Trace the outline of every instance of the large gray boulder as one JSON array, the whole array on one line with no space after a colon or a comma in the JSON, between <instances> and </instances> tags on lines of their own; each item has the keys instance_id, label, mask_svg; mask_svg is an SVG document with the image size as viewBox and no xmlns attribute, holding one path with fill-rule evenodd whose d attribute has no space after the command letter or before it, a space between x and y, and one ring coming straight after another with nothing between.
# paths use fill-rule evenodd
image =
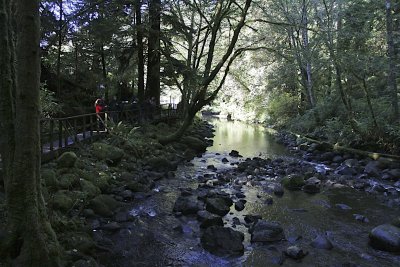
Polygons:
<instances>
[{"instance_id":1,"label":"large gray boulder","mask_svg":"<svg viewBox=\"0 0 400 267\"><path fill-rule=\"evenodd\" d=\"M385 251L394 252L400 252L400 228L390 224L385 224L377 226L373 229L372 230L369 235L370 241L371 246L377 249Z\"/></svg>"},{"instance_id":2,"label":"large gray boulder","mask_svg":"<svg viewBox=\"0 0 400 267\"><path fill-rule=\"evenodd\" d=\"M283 229L279 223L277 222L268 221L264 220L259 220L248 230L251 234L251 242L272 242L279 241L285 239L285 237Z\"/></svg>"},{"instance_id":3,"label":"large gray boulder","mask_svg":"<svg viewBox=\"0 0 400 267\"><path fill-rule=\"evenodd\" d=\"M244 239L244 234L240 232L234 230L230 228L226 228L221 226L212 226L207 228L201 237L201 243L204 249L205 249L213 254L220 256L236 256L243 255L244 251L243 241Z\"/></svg>"}]
</instances>

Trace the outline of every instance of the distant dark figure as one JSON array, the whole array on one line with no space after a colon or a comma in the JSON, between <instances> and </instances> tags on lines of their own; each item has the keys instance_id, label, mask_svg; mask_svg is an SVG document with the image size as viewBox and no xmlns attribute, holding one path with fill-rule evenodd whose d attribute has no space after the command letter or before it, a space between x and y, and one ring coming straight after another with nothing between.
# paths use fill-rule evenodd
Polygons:
<instances>
[{"instance_id":1,"label":"distant dark figure","mask_svg":"<svg viewBox=\"0 0 400 267\"><path fill-rule=\"evenodd\" d=\"M104 130L105 128L105 113L106 107L103 99L100 98L95 101L95 108L97 117L98 127L99 130Z\"/></svg>"},{"instance_id":2,"label":"distant dark figure","mask_svg":"<svg viewBox=\"0 0 400 267\"><path fill-rule=\"evenodd\" d=\"M113 98L109 104L109 109L107 109L111 112L109 112L111 120L114 122L112 123L118 123L119 118L119 114L121 110L121 106L119 102L117 101L117 97L115 96L113 96Z\"/></svg>"},{"instance_id":3,"label":"distant dark figure","mask_svg":"<svg viewBox=\"0 0 400 267\"><path fill-rule=\"evenodd\" d=\"M232 117L231 113L228 113L227 118L228 121L233 121L232 118Z\"/></svg>"}]
</instances>

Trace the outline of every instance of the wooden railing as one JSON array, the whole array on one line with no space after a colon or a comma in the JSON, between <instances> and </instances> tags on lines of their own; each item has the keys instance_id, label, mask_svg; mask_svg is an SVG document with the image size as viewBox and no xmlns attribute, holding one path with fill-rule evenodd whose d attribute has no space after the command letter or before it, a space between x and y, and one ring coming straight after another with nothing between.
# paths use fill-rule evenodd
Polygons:
<instances>
[{"instance_id":1,"label":"wooden railing","mask_svg":"<svg viewBox=\"0 0 400 267\"><path fill-rule=\"evenodd\" d=\"M167 104L156 107L145 107L141 109L133 105L125 106L123 110L117 111L109 111L97 114L93 113L67 117L61 118L45 118L40 121L41 137L41 149L42 155L51 154L55 151L66 148L72 145L86 140L90 140L96 137L100 137L107 134L106 128L110 125L110 122L116 123L120 121L125 121L134 124L138 124L146 122L152 122L160 120L169 120L178 118L179 114L176 105Z\"/></svg>"}]
</instances>

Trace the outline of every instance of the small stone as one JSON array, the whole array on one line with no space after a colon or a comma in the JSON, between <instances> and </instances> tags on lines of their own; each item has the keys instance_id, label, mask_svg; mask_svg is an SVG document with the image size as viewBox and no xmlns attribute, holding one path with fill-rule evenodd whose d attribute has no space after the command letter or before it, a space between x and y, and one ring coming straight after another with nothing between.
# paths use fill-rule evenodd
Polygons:
<instances>
[{"instance_id":1,"label":"small stone","mask_svg":"<svg viewBox=\"0 0 400 267\"><path fill-rule=\"evenodd\" d=\"M245 207L245 204L247 201L242 199L242 200L237 201L234 206L236 207L234 208L238 211L242 211Z\"/></svg>"},{"instance_id":2,"label":"small stone","mask_svg":"<svg viewBox=\"0 0 400 267\"><path fill-rule=\"evenodd\" d=\"M311 242L311 246L315 248L320 249L330 250L334 247L333 246L330 240L324 235L319 235Z\"/></svg>"},{"instance_id":3,"label":"small stone","mask_svg":"<svg viewBox=\"0 0 400 267\"><path fill-rule=\"evenodd\" d=\"M335 207L342 210L350 210L353 209L349 206L345 204L342 204L338 203L340 204L335 204Z\"/></svg>"},{"instance_id":4,"label":"small stone","mask_svg":"<svg viewBox=\"0 0 400 267\"><path fill-rule=\"evenodd\" d=\"M302 249L300 247L296 246L289 246L285 251L285 255L292 259L297 260L304 258L308 253L309 252L304 253Z\"/></svg>"}]
</instances>

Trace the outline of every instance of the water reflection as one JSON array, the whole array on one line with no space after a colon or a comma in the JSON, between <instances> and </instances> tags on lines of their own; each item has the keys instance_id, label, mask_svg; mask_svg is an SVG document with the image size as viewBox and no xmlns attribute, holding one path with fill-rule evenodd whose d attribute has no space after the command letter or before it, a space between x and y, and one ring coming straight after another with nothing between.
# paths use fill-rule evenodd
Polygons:
<instances>
[{"instance_id":1,"label":"water reflection","mask_svg":"<svg viewBox=\"0 0 400 267\"><path fill-rule=\"evenodd\" d=\"M233 149L239 151L242 156L249 157L259 156L272 158L282 156L289 156L289 154L285 147L275 142L273 136L267 133L265 128L261 125L247 124L237 121L230 121L208 118L208 119L215 127L215 131L214 144L206 150L209 152L228 153Z\"/></svg>"}]
</instances>

